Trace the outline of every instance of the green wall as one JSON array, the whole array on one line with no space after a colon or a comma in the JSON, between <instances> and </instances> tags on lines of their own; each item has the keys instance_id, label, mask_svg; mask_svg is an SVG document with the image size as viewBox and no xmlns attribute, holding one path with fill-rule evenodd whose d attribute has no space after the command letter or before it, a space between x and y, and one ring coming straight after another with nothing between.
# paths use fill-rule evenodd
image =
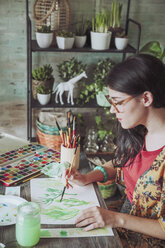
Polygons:
<instances>
[{"instance_id":1,"label":"green wall","mask_svg":"<svg viewBox=\"0 0 165 248\"><path fill-rule=\"evenodd\" d=\"M26 0L0 0L0 90L0 100L1 102L5 100L13 101L18 99L26 101L26 86L27 82L26 77L27 76L26 57ZM153 40L158 40L165 46L165 0L131 0L130 17L141 23L142 27L141 47L147 42ZM96 53L90 54L65 53L63 52L58 54L52 53L33 54L34 60L33 68L39 64L52 63L54 70L54 74L57 84L59 81L58 74L56 70L56 65L66 59L74 56L88 64L97 62L101 55ZM91 1L83 0L70 0L71 16L71 22L74 23L81 15L90 18L96 10L97 11L101 8L109 8L110 0L89 0ZM130 37L132 44L136 44L136 34L134 27L131 27ZM123 7L122 23L124 26L124 20L126 9L127 0L121 0ZM110 57L114 60L119 61L120 57L116 55L109 54L105 54L101 57ZM32 5L34 1L29 1L30 5ZM34 35L34 29L33 31L33 37Z\"/></svg>"}]
</instances>

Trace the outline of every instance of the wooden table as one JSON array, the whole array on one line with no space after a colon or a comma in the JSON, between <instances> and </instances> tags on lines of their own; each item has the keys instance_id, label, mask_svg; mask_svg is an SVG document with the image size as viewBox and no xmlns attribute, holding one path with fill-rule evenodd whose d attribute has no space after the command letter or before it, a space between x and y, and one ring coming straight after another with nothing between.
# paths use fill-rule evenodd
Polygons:
<instances>
[{"instance_id":1,"label":"wooden table","mask_svg":"<svg viewBox=\"0 0 165 248\"><path fill-rule=\"evenodd\" d=\"M35 247L51 248L55 247L56 248L96 248L96 247L101 248L118 248L122 247L122 245L118 235L115 229L113 229L114 235L114 236L105 237L101 237L73 238L41 238L39 242ZM11 226L0 227L0 243L6 244L6 248L10 248L19 247L16 241L15 236L15 225L9 225ZM21 197L22 197L29 201L31 200L30 195L30 184L31 183L27 182L21 185ZM87 172L89 169L88 163L83 153L81 153L80 158L80 171L83 173ZM101 206L105 208L106 208L106 205L104 201L96 184L94 184L97 196ZM62 227L63 228L67 226L62 225L41 225L42 228L58 228ZM5 194L5 187L1 183L0 188L0 194ZM73 224L72 226L70 225L66 227L73 227Z\"/></svg>"}]
</instances>

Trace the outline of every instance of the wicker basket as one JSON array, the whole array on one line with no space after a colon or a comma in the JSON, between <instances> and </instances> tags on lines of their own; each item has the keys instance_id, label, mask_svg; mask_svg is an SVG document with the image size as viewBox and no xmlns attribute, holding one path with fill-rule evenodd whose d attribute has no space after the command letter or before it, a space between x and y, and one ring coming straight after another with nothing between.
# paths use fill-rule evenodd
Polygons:
<instances>
[{"instance_id":1,"label":"wicker basket","mask_svg":"<svg viewBox=\"0 0 165 248\"><path fill-rule=\"evenodd\" d=\"M104 199L106 199L115 195L117 189L117 185L116 182L112 182L111 180L109 181L105 182L107 183L102 183L98 182L98 186Z\"/></svg>"},{"instance_id":2,"label":"wicker basket","mask_svg":"<svg viewBox=\"0 0 165 248\"><path fill-rule=\"evenodd\" d=\"M53 126L45 125L40 122L37 119L36 121L36 125L37 141L41 144L49 148L51 148L60 151L61 149L61 144L62 142L61 137L57 128ZM64 130L66 130L66 128L61 128Z\"/></svg>"},{"instance_id":3,"label":"wicker basket","mask_svg":"<svg viewBox=\"0 0 165 248\"><path fill-rule=\"evenodd\" d=\"M69 29L70 19L70 8L68 0L35 0L33 6L33 15L35 20L36 26L36 31L43 25L50 25L52 31L63 29L67 30Z\"/></svg>"}]
</instances>

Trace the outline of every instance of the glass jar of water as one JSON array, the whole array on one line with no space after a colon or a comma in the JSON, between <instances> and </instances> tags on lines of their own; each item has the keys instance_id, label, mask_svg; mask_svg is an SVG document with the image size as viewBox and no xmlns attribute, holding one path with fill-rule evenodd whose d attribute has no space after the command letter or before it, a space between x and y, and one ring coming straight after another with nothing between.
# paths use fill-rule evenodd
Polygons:
<instances>
[{"instance_id":1,"label":"glass jar of water","mask_svg":"<svg viewBox=\"0 0 165 248\"><path fill-rule=\"evenodd\" d=\"M40 238L40 209L38 204L33 202L27 202L18 206L16 224L16 239L18 243L21 247L32 247L38 243Z\"/></svg>"}]
</instances>

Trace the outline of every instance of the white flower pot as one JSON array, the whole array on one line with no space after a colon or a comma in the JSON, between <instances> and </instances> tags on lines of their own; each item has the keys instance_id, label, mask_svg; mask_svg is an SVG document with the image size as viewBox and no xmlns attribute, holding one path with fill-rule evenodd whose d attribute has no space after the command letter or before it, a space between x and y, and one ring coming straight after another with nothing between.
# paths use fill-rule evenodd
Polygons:
<instances>
[{"instance_id":1,"label":"white flower pot","mask_svg":"<svg viewBox=\"0 0 165 248\"><path fill-rule=\"evenodd\" d=\"M53 37L53 33L42 33L36 32L36 39L39 47L42 48L46 48L50 47L51 43L52 45Z\"/></svg>"},{"instance_id":2,"label":"white flower pot","mask_svg":"<svg viewBox=\"0 0 165 248\"><path fill-rule=\"evenodd\" d=\"M71 49L73 46L75 38L73 37L65 37L67 38L64 37L56 36L57 45L59 49Z\"/></svg>"},{"instance_id":3,"label":"white flower pot","mask_svg":"<svg viewBox=\"0 0 165 248\"><path fill-rule=\"evenodd\" d=\"M49 94L43 94L37 93L37 98L38 100L41 105L45 105L49 103L51 98L51 93Z\"/></svg>"},{"instance_id":4,"label":"white flower pot","mask_svg":"<svg viewBox=\"0 0 165 248\"><path fill-rule=\"evenodd\" d=\"M110 107L111 106L107 99L106 99L105 95L108 95L108 90L106 86L105 88L104 86L103 91L99 91L97 95L96 96L96 100L98 105L101 106L106 107Z\"/></svg>"},{"instance_id":5,"label":"white flower pot","mask_svg":"<svg viewBox=\"0 0 165 248\"><path fill-rule=\"evenodd\" d=\"M120 38L122 37L115 37L115 45L118 50L122 50L125 49L128 43L128 38L126 37Z\"/></svg>"},{"instance_id":6,"label":"white flower pot","mask_svg":"<svg viewBox=\"0 0 165 248\"><path fill-rule=\"evenodd\" d=\"M90 32L91 36L91 48L97 50L104 50L109 49L110 45L110 42L112 33L110 32L106 33L102 33L90 31L92 32Z\"/></svg>"},{"instance_id":7,"label":"white flower pot","mask_svg":"<svg viewBox=\"0 0 165 248\"><path fill-rule=\"evenodd\" d=\"M87 38L86 34L85 36L75 36L75 44L76 48L83 48L85 45Z\"/></svg>"}]
</instances>

